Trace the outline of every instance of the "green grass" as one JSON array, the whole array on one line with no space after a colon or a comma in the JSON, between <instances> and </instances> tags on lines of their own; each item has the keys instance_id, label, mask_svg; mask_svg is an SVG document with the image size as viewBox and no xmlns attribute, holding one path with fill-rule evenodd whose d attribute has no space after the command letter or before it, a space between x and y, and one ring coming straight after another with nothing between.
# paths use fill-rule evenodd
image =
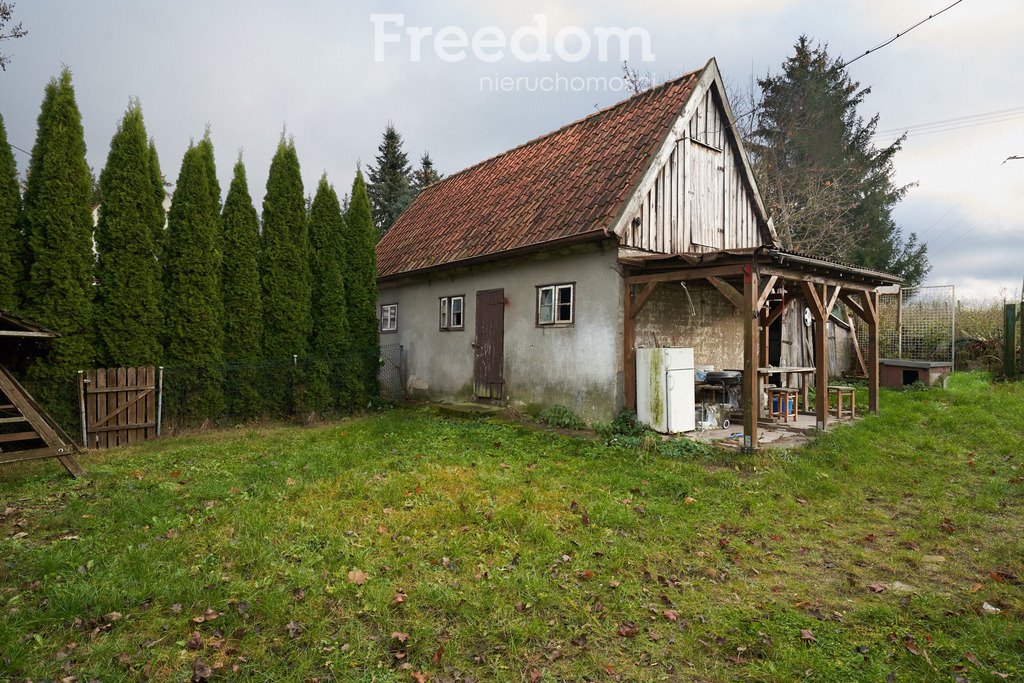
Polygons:
<instances>
[{"instance_id":1,"label":"green grass","mask_svg":"<svg viewBox=\"0 0 1024 683\"><path fill-rule=\"evenodd\" d=\"M427 409L400 409L323 427L244 429L178 438L83 457L90 481L73 481L52 461L0 470L0 529L0 679L77 677L81 680L189 680L199 657L216 679L410 681L417 670L439 681L602 680L887 680L1003 680L994 673L1024 675L1024 596L1017 577L1024 577L1024 385L990 385L980 375L955 375L949 389L883 394L883 413L823 435L807 448L740 456L717 451L688 458L638 458L634 452L491 419L447 419ZM194 622L208 608L220 613L213 621ZM366 573L365 585L348 580L353 569ZM984 613L985 601L1002 612ZM403 645L390 634L409 634Z\"/></svg>"}]
</instances>

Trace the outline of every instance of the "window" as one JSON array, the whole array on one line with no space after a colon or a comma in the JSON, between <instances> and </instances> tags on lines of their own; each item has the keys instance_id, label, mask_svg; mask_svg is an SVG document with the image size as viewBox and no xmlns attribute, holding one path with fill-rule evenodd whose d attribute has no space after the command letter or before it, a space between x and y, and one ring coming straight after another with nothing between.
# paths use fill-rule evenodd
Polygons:
<instances>
[{"instance_id":1,"label":"window","mask_svg":"<svg viewBox=\"0 0 1024 683\"><path fill-rule=\"evenodd\" d=\"M537 325L571 325L574 321L574 284L551 285L538 287L538 298Z\"/></svg>"},{"instance_id":2,"label":"window","mask_svg":"<svg viewBox=\"0 0 1024 683\"><path fill-rule=\"evenodd\" d=\"M382 332L393 332L397 331L397 318L398 304L381 305L380 328Z\"/></svg>"},{"instance_id":3,"label":"window","mask_svg":"<svg viewBox=\"0 0 1024 683\"><path fill-rule=\"evenodd\" d=\"M464 296L460 295L458 296L444 297L440 299L439 324L439 329L443 331L452 331L464 329Z\"/></svg>"}]
</instances>

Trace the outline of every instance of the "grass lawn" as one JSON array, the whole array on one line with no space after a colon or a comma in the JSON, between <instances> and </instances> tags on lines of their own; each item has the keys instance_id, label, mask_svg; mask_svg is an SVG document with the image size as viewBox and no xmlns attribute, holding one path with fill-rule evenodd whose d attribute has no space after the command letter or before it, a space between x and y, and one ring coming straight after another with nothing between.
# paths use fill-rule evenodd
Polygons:
<instances>
[{"instance_id":1,"label":"grass lawn","mask_svg":"<svg viewBox=\"0 0 1024 683\"><path fill-rule=\"evenodd\" d=\"M883 413L829 433L802 450L678 459L640 459L637 453L500 421L447 419L428 409L399 409L326 426L243 429L171 439L83 457L90 481L72 481L55 462L0 468L0 679L149 680L555 681L806 680L832 681L1017 680L1024 671L1024 452L1024 385L990 386L981 375L955 375L949 389L883 394Z\"/></svg>"}]
</instances>

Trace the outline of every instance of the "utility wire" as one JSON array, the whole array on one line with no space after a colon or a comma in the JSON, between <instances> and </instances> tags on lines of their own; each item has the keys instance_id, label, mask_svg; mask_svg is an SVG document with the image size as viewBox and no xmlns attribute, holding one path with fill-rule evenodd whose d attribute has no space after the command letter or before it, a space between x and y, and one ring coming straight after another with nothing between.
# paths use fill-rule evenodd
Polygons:
<instances>
[{"instance_id":1,"label":"utility wire","mask_svg":"<svg viewBox=\"0 0 1024 683\"><path fill-rule=\"evenodd\" d=\"M940 249L928 255L931 257L937 256L957 243L980 226L984 224L996 214L1000 210L1011 203L1024 193L1024 188L1021 188L1020 190L994 209L981 221L973 225Z\"/></svg>"},{"instance_id":2,"label":"utility wire","mask_svg":"<svg viewBox=\"0 0 1024 683\"><path fill-rule=\"evenodd\" d=\"M885 47L907 34L928 21L940 15L959 4L964 0L957 0L941 10L929 16L906 29L898 33L892 38L868 50L851 60L844 63L844 67L848 66L864 57Z\"/></svg>"},{"instance_id":3,"label":"utility wire","mask_svg":"<svg viewBox=\"0 0 1024 683\"><path fill-rule=\"evenodd\" d=\"M12 143L8 143L10 147L23 153L27 155L31 156L31 153L27 151L22 148L17 146Z\"/></svg>"}]
</instances>

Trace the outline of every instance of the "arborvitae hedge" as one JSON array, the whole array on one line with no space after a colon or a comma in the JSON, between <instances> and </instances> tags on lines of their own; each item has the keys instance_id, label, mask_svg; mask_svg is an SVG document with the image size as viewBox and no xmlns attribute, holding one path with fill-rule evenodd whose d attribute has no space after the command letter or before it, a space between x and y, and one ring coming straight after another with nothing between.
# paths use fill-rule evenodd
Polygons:
<instances>
[{"instance_id":1,"label":"arborvitae hedge","mask_svg":"<svg viewBox=\"0 0 1024 683\"><path fill-rule=\"evenodd\" d=\"M226 392L229 413L242 418L258 417L262 408L260 367L263 330L259 264L260 240L258 217L247 186L245 168L240 157L234 168L234 175L224 204L223 217L223 250L222 286L224 310L224 356L229 365L226 381Z\"/></svg>"},{"instance_id":2,"label":"arborvitae hedge","mask_svg":"<svg viewBox=\"0 0 1024 683\"><path fill-rule=\"evenodd\" d=\"M98 346L98 362L109 367L131 367L158 364L163 356L160 342L161 312L161 279L153 242L156 226L155 196L152 191L151 158L140 105L133 103L126 112L111 142L108 158L99 180L101 202L95 235L97 255L95 320Z\"/></svg>"},{"instance_id":3,"label":"arborvitae hedge","mask_svg":"<svg viewBox=\"0 0 1024 683\"><path fill-rule=\"evenodd\" d=\"M77 370L91 367L95 358L93 318L93 294L94 257L92 247L92 177L85 157L86 149L81 121L69 70L65 69L59 77L48 82L39 118L37 137L31 156L25 199L25 223L28 231L29 259L29 279L23 309L29 317L61 333L60 337L51 341L48 354L32 366L28 377L38 397L58 420L73 425L76 411L75 380Z\"/></svg>"},{"instance_id":4,"label":"arborvitae hedge","mask_svg":"<svg viewBox=\"0 0 1024 683\"><path fill-rule=\"evenodd\" d=\"M177 418L191 421L220 417L224 407L222 388L223 338L220 298L220 276L221 262L217 247L220 228L219 196L215 195L205 145L213 146L206 137L200 144L190 146L183 159L168 217L168 237L165 250L166 284L166 326L168 379L178 384L173 393L179 404L171 407Z\"/></svg>"},{"instance_id":5,"label":"arborvitae hedge","mask_svg":"<svg viewBox=\"0 0 1024 683\"><path fill-rule=\"evenodd\" d=\"M311 295L306 207L300 167L294 143L282 137L271 163L264 202L261 263L261 281L264 317L264 340L263 347L265 360L272 363L290 360L295 355L302 359L306 356L311 329L310 308ZM275 412L289 412L296 404L296 398L289 389L298 385L298 379L283 372L267 383L266 394L268 408Z\"/></svg>"},{"instance_id":6,"label":"arborvitae hedge","mask_svg":"<svg viewBox=\"0 0 1024 683\"><path fill-rule=\"evenodd\" d=\"M16 311L19 307L18 296L18 286L22 278L23 241L21 226L21 199L17 176L17 170L11 147L8 143L3 119L0 115L0 310Z\"/></svg>"},{"instance_id":7,"label":"arborvitae hedge","mask_svg":"<svg viewBox=\"0 0 1024 683\"><path fill-rule=\"evenodd\" d=\"M345 220L344 238L345 262L345 288L348 307L348 317L353 349L361 361L359 383L355 390L354 398L359 405L365 406L368 401L378 395L379 349L379 335L376 309L378 294L376 279L376 266L375 247L377 240L377 231L374 224L365 182L361 171L357 171Z\"/></svg>"},{"instance_id":8,"label":"arborvitae hedge","mask_svg":"<svg viewBox=\"0 0 1024 683\"><path fill-rule=\"evenodd\" d=\"M153 238L154 251L158 259L162 258L163 248L166 238L166 214L164 206L166 195L166 188L155 144L151 137L149 144L149 168L153 197L153 213L152 224L154 229Z\"/></svg>"},{"instance_id":9,"label":"arborvitae hedge","mask_svg":"<svg viewBox=\"0 0 1024 683\"><path fill-rule=\"evenodd\" d=\"M311 370L307 402L311 409L321 411L333 407L348 408L351 398L347 370L354 359L349 356L351 341L348 323L343 264L346 257L343 251L344 223L337 194L325 175L321 177L311 208L309 226L312 316L311 352L315 363Z\"/></svg>"}]
</instances>

